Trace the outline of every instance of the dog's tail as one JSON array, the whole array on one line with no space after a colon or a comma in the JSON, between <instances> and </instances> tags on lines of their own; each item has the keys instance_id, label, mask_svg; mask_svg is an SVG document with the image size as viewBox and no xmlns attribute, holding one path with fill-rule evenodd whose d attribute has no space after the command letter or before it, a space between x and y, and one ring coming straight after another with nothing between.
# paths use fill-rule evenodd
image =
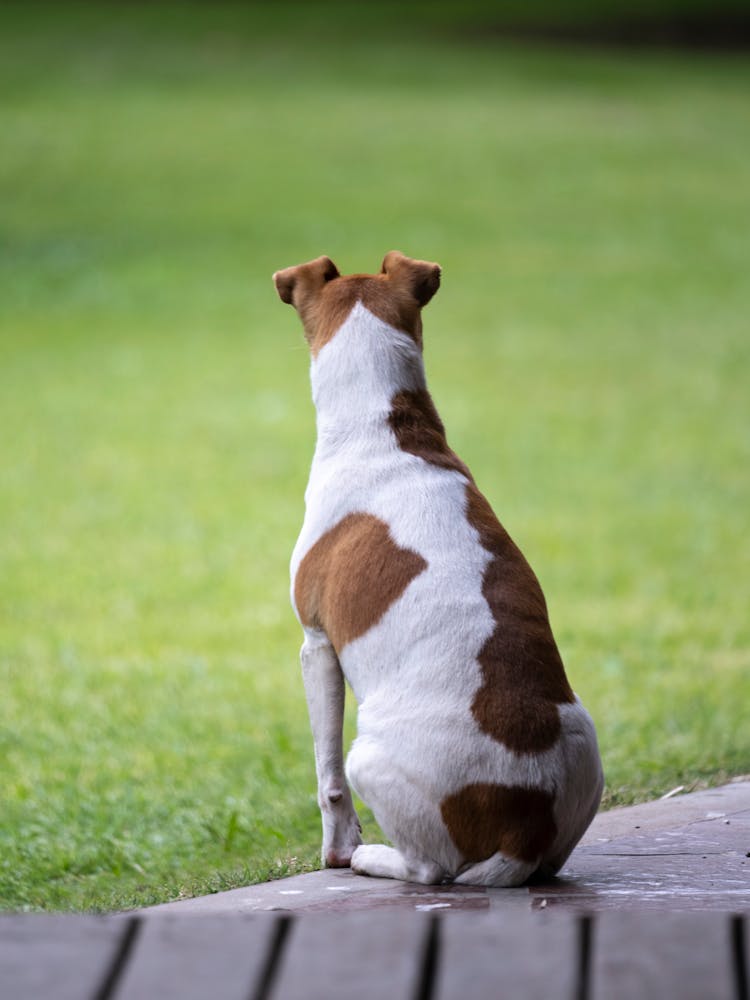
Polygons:
<instances>
[{"instance_id":1,"label":"dog's tail","mask_svg":"<svg viewBox=\"0 0 750 1000\"><path fill-rule=\"evenodd\" d=\"M514 859L497 852L485 860L480 862L471 864L463 869L454 877L453 882L458 884L477 885L492 887L512 887L519 886L526 882L539 866L539 862L525 862Z\"/></svg>"}]
</instances>

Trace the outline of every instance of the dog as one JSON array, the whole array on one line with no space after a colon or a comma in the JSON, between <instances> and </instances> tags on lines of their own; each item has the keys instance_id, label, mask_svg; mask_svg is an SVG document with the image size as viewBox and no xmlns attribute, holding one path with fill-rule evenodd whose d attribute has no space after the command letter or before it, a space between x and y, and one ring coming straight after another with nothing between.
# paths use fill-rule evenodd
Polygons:
<instances>
[{"instance_id":1,"label":"dog","mask_svg":"<svg viewBox=\"0 0 750 1000\"><path fill-rule=\"evenodd\" d=\"M514 887L533 877L557 873L590 823L600 803L603 778L594 724L569 685L549 623L545 600L536 575L497 519L466 466L447 444L444 428L425 384L421 311L439 289L441 267L391 251L385 256L379 273L342 276L327 256L273 274L278 296L298 311L310 350L312 394L317 416L317 440L306 494L304 522L291 559L292 603L304 633L301 665L312 731L323 832L322 864L426 885L443 882ZM363 845L350 786L370 808L391 845ZM358 703L357 734L344 765L342 737L346 678Z\"/></svg>"}]
</instances>

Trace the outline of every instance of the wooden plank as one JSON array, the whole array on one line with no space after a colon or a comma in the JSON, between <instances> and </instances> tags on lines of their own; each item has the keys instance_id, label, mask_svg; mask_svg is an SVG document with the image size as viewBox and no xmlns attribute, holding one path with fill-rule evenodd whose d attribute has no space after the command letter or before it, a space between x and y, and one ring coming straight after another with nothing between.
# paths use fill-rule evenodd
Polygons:
<instances>
[{"instance_id":1,"label":"wooden plank","mask_svg":"<svg viewBox=\"0 0 750 1000\"><path fill-rule=\"evenodd\" d=\"M593 927L590 1000L622 1000L637 997L641 1000L662 1000L666 997L678 997L682 1000L731 1000L734 996L733 962L730 918L728 914L703 913L609 912L598 914Z\"/></svg>"},{"instance_id":2,"label":"wooden plank","mask_svg":"<svg viewBox=\"0 0 750 1000\"><path fill-rule=\"evenodd\" d=\"M48 915L0 916L0 996L17 1000L43 1000L49 996L59 1000L77 1000L95 996L105 980L128 930L128 923L124 920L71 915Z\"/></svg>"},{"instance_id":3,"label":"wooden plank","mask_svg":"<svg viewBox=\"0 0 750 1000\"><path fill-rule=\"evenodd\" d=\"M580 921L573 915L558 913L554 917L530 913L498 913L491 916L457 914L441 923L434 993L435 1000L485 1000L489 997L522 997L526 1000L555 1000L576 995L580 933Z\"/></svg>"},{"instance_id":4,"label":"wooden plank","mask_svg":"<svg viewBox=\"0 0 750 1000\"><path fill-rule=\"evenodd\" d=\"M309 914L292 922L288 942L269 995L274 1000L329 1000L354 997L358 1000L411 1000L417 993L430 923L429 915L387 908L348 915Z\"/></svg>"},{"instance_id":5,"label":"wooden plank","mask_svg":"<svg viewBox=\"0 0 750 1000\"><path fill-rule=\"evenodd\" d=\"M236 914L207 916L171 914L144 918L132 955L122 974L115 995L117 1000L142 1000L151 996L163 1000L203 1000L207 997L217 1000L246 1000L256 993L266 961L271 951L279 920L270 914Z\"/></svg>"}]
</instances>

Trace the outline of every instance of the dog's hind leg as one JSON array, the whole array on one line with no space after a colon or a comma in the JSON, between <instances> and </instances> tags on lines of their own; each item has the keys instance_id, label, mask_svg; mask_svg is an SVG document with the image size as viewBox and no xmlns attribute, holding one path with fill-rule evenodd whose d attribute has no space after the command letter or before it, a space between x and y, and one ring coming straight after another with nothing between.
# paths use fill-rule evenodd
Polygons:
<instances>
[{"instance_id":1,"label":"dog's hind leg","mask_svg":"<svg viewBox=\"0 0 750 1000\"><path fill-rule=\"evenodd\" d=\"M483 861L471 864L454 877L453 882L458 884L477 885L493 887L518 887L528 880L538 867L538 862L526 862L507 857L498 852Z\"/></svg>"},{"instance_id":2,"label":"dog's hind leg","mask_svg":"<svg viewBox=\"0 0 750 1000\"><path fill-rule=\"evenodd\" d=\"M351 862L352 870L358 874L395 879L424 884L437 884L443 880L444 871L437 863L423 860L410 860L395 848L379 844L374 845L362 845L355 850Z\"/></svg>"},{"instance_id":3,"label":"dog's hind leg","mask_svg":"<svg viewBox=\"0 0 750 1000\"><path fill-rule=\"evenodd\" d=\"M353 853L351 865L356 873L427 884L439 884L454 867L459 857L448 837L438 809L410 775L406 775L380 743L371 739L359 737L354 743L347 760L346 771L351 785L372 810L378 823L393 847L380 844L362 845Z\"/></svg>"}]
</instances>

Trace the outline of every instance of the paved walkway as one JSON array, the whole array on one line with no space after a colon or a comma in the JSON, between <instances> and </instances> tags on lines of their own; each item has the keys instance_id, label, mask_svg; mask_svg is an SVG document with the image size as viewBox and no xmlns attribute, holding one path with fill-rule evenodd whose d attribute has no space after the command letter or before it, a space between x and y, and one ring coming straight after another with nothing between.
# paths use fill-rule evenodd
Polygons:
<instances>
[{"instance_id":1,"label":"paved walkway","mask_svg":"<svg viewBox=\"0 0 750 1000\"><path fill-rule=\"evenodd\" d=\"M587 912L614 909L707 910L737 912L750 910L750 777L714 789L671 797L638 806L615 809L599 814L557 880L513 890L462 886L425 886L355 875L348 869L320 871L151 908L147 913L214 914L277 910L293 912L347 912L388 907L443 913L458 911L583 910Z\"/></svg>"}]
</instances>

